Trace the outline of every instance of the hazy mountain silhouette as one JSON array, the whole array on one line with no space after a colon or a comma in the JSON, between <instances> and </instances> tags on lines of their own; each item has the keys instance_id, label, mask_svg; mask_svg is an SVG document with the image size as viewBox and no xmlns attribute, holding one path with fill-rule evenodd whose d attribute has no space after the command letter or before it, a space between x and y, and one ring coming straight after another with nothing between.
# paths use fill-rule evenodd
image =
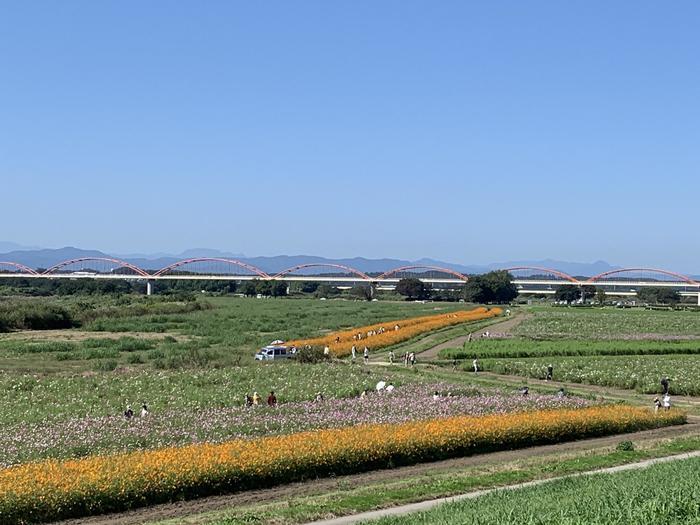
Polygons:
<instances>
[{"instance_id":1,"label":"hazy mountain silhouette","mask_svg":"<svg viewBox=\"0 0 700 525\"><path fill-rule=\"evenodd\" d=\"M366 273L384 272L401 266L420 265L437 266L451 269L467 274L482 273L495 269L519 266L533 266L556 269L574 276L590 276L616 268L603 260L590 263L560 261L552 259L536 260L519 260L483 265L470 265L453 263L427 258L415 261L389 258L373 259L361 257L336 259L307 255L289 255L246 257L240 254L205 248L189 249L179 254L148 254L112 255L96 250L88 250L72 247L65 247L58 249L30 249L14 250L0 254L0 260L15 262L34 268L47 268L65 260L87 257L108 257L113 256L145 269L152 270L158 269L183 259L199 257L215 257L236 259L257 267L268 273L273 274L294 266L306 264L338 264L355 268ZM314 268L308 272L333 272L333 269ZM17 244L0 242L0 246L12 246Z\"/></svg>"}]
</instances>

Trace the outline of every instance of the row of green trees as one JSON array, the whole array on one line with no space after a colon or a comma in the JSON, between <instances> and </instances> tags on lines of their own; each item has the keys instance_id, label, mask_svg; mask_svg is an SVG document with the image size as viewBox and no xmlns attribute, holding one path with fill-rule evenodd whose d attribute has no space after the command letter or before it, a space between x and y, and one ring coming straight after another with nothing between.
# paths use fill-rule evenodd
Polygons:
<instances>
[{"instance_id":1,"label":"row of green trees","mask_svg":"<svg viewBox=\"0 0 700 525\"><path fill-rule=\"evenodd\" d=\"M606 294L603 288L590 285L579 286L572 284L566 284L558 287L555 291L554 296L555 300L571 303L581 300L588 301L595 299L599 303L603 304L606 300ZM668 304L673 305L677 304L681 301L681 297L677 291L663 287L644 287L637 291L637 301L650 304Z\"/></svg>"}]
</instances>

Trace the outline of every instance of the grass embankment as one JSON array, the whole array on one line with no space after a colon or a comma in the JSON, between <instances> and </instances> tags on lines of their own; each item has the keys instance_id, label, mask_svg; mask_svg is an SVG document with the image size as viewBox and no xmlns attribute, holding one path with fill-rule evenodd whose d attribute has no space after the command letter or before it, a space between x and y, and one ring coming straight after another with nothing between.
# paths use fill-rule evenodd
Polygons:
<instances>
[{"instance_id":1,"label":"grass embankment","mask_svg":"<svg viewBox=\"0 0 700 525\"><path fill-rule=\"evenodd\" d=\"M17 466L0 471L0 511L6 523L49 520L124 509L132 506L263 486L315 476L348 473L394 465L409 464L504 448L513 448L625 432L682 423L686 415L675 411L659 414L620 405L572 410L545 411L480 417L462 417L388 425L364 425L343 429L325 430L253 440L239 440L219 445L205 444L112 456L86 458L82 460L41 462Z\"/></svg>"},{"instance_id":2,"label":"grass embankment","mask_svg":"<svg viewBox=\"0 0 700 525\"><path fill-rule=\"evenodd\" d=\"M548 523L571 524L614 524L626 525L674 523L700 523L700 458L691 458L670 463L653 465L643 469L609 474L597 474L552 481L541 485L509 491L496 491L479 498L441 505L433 510L394 518L386 518L371 522L377 525L439 523L448 525L489 524L495 525Z\"/></svg>"}]
</instances>

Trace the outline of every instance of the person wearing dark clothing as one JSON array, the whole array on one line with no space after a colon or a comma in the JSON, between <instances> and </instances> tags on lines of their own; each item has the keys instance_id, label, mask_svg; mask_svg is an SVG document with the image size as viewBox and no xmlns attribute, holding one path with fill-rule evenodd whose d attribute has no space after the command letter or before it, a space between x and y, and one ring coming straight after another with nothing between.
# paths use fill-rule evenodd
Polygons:
<instances>
[{"instance_id":1,"label":"person wearing dark clothing","mask_svg":"<svg viewBox=\"0 0 700 525\"><path fill-rule=\"evenodd\" d=\"M547 367L546 381L547 380L552 380L553 374L553 367L550 363Z\"/></svg>"},{"instance_id":2,"label":"person wearing dark clothing","mask_svg":"<svg viewBox=\"0 0 700 525\"><path fill-rule=\"evenodd\" d=\"M669 380L667 377L663 377L660 382L663 390L662 393L664 395L669 393Z\"/></svg>"},{"instance_id":3,"label":"person wearing dark clothing","mask_svg":"<svg viewBox=\"0 0 700 525\"><path fill-rule=\"evenodd\" d=\"M134 413L130 405L129 405L124 413L124 417L127 419L131 419L134 415Z\"/></svg>"},{"instance_id":4,"label":"person wearing dark clothing","mask_svg":"<svg viewBox=\"0 0 700 525\"><path fill-rule=\"evenodd\" d=\"M276 406L277 402L277 399L274 393L274 391L271 391L269 397L268 395L267 402L268 406L272 407Z\"/></svg>"},{"instance_id":5,"label":"person wearing dark clothing","mask_svg":"<svg viewBox=\"0 0 700 525\"><path fill-rule=\"evenodd\" d=\"M522 396L527 397L529 393L529 387L525 386L520 389L520 392Z\"/></svg>"}]
</instances>

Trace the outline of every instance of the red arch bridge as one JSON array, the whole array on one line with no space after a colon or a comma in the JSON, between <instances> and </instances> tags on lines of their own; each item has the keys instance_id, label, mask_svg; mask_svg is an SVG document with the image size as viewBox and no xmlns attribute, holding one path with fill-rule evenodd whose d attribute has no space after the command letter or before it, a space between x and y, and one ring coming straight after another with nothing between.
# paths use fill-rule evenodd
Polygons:
<instances>
[{"instance_id":1,"label":"red arch bridge","mask_svg":"<svg viewBox=\"0 0 700 525\"><path fill-rule=\"evenodd\" d=\"M0 261L0 278L59 279L120 279L145 281L150 295L153 283L162 280L223 280L244 281L248 280L315 281L348 287L357 284L372 284L380 288L391 289L403 278L414 277L438 287L453 288L461 286L469 280L469 276L449 268L427 265L417 265L405 266L381 273L370 274L342 264L326 263L310 263L297 265L279 272L267 272L246 262L227 258L205 257L180 260L163 268L145 269L118 258L108 257L85 257L63 261L46 269L36 269L20 263L9 261ZM700 305L700 282L687 276L667 270L651 268L620 268L592 276L573 276L555 269L529 266L501 268L510 272L514 283L522 294L553 294L559 285L592 286L603 289L610 295L633 296L643 287L666 287L676 290L682 295L697 296Z\"/></svg>"}]
</instances>

